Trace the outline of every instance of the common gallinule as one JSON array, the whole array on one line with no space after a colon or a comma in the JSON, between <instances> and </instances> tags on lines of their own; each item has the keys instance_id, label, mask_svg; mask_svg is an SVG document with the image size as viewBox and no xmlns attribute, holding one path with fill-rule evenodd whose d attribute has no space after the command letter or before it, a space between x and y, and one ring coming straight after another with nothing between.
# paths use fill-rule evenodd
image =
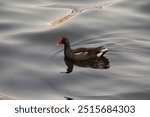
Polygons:
<instances>
[{"instance_id":1,"label":"common gallinule","mask_svg":"<svg viewBox=\"0 0 150 117\"><path fill-rule=\"evenodd\" d=\"M104 46L101 46L93 48L83 48L71 49L69 40L67 39L69 38L63 37L59 40L58 39L57 45L64 44L64 58L65 60L78 61L83 61L88 60L94 58L103 56L108 50L109 49L102 47Z\"/></svg>"}]
</instances>

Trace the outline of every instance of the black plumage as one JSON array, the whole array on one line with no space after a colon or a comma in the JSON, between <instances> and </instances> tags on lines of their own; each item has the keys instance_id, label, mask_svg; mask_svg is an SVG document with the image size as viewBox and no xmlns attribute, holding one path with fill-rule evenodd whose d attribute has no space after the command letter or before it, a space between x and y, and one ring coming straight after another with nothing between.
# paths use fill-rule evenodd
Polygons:
<instances>
[{"instance_id":1,"label":"black plumage","mask_svg":"<svg viewBox=\"0 0 150 117\"><path fill-rule=\"evenodd\" d=\"M58 40L58 41L57 45L64 44L64 58L65 60L78 61L83 61L88 60L93 58L97 58L98 56L98 58L103 56L108 50L109 49L105 48L102 46L90 48L83 48L71 49L69 40L67 39L69 38L63 37L62 39Z\"/></svg>"}]
</instances>

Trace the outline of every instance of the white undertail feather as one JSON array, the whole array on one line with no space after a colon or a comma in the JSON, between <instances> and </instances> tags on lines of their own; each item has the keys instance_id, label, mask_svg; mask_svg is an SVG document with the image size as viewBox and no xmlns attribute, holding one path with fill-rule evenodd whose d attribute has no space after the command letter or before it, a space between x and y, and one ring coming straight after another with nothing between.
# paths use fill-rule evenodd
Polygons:
<instances>
[{"instance_id":1,"label":"white undertail feather","mask_svg":"<svg viewBox=\"0 0 150 117\"><path fill-rule=\"evenodd\" d=\"M101 55L105 52L109 50L106 48L105 48L101 50L100 53L97 54L97 57L101 57Z\"/></svg>"}]
</instances>

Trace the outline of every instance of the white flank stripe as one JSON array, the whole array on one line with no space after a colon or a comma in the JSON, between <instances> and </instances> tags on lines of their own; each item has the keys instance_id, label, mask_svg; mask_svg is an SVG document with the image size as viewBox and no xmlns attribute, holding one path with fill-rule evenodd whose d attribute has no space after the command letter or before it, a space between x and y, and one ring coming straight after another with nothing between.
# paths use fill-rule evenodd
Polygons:
<instances>
[{"instance_id":1,"label":"white flank stripe","mask_svg":"<svg viewBox=\"0 0 150 117\"><path fill-rule=\"evenodd\" d=\"M85 54L85 55L89 53L87 52L81 52L77 53L74 53L74 55L76 55Z\"/></svg>"}]
</instances>

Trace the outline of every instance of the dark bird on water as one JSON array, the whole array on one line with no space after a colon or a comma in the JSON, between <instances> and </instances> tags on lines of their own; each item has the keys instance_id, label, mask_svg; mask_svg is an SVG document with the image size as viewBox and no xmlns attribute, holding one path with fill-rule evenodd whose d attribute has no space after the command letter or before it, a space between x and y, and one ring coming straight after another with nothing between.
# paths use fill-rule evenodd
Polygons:
<instances>
[{"instance_id":1,"label":"dark bird on water","mask_svg":"<svg viewBox=\"0 0 150 117\"><path fill-rule=\"evenodd\" d=\"M106 57L102 56L109 50L106 48L105 48L102 46L90 48L83 48L71 49L69 40L65 37L64 37L59 40L58 39L57 45L64 44L64 59L65 63L68 68L67 67L67 72L64 73L71 73L73 70L73 66L75 65L79 67L87 67L95 69L107 69L111 66L109 66L109 61Z\"/></svg>"},{"instance_id":2,"label":"dark bird on water","mask_svg":"<svg viewBox=\"0 0 150 117\"><path fill-rule=\"evenodd\" d=\"M59 41L58 39L57 45L64 44L64 58L65 60L78 61L85 61L93 58L97 58L97 57L99 58L103 56L108 50L107 48L104 48L104 46L95 47L91 48L82 48L72 49L70 45L69 39L65 37L61 38Z\"/></svg>"}]
</instances>

